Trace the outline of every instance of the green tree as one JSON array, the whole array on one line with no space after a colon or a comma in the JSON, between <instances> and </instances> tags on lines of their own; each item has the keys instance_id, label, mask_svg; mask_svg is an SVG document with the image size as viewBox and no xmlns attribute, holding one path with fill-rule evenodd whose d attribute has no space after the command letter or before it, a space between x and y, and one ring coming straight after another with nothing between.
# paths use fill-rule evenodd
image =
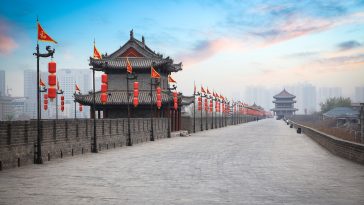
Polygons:
<instances>
[{"instance_id":1,"label":"green tree","mask_svg":"<svg viewBox=\"0 0 364 205\"><path fill-rule=\"evenodd\" d=\"M327 99L324 103L320 103L321 111L321 113L324 113L336 107L350 107L351 105L351 99L349 98L338 97L335 97Z\"/></svg>"}]
</instances>

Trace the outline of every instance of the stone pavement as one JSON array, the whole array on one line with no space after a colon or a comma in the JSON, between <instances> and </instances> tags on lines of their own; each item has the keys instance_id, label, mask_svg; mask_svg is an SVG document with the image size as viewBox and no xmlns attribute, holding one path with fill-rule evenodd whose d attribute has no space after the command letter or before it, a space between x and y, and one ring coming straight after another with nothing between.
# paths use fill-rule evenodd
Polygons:
<instances>
[{"instance_id":1,"label":"stone pavement","mask_svg":"<svg viewBox=\"0 0 364 205\"><path fill-rule=\"evenodd\" d=\"M0 171L0 204L164 204L306 204L364 204L364 166L352 162L332 155L309 138L302 134L297 134L282 121L270 119L195 134L189 137L182 137L158 140L129 147L104 151L98 154L89 154L57 160L41 165L32 165L15 169Z\"/></svg>"}]
</instances>

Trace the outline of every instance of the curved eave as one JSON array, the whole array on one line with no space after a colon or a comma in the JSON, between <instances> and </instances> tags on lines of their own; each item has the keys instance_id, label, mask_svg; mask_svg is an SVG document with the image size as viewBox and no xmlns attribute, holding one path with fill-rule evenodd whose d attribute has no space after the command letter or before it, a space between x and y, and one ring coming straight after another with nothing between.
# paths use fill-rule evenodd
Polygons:
<instances>
[{"instance_id":1,"label":"curved eave","mask_svg":"<svg viewBox=\"0 0 364 205\"><path fill-rule=\"evenodd\" d=\"M130 58L128 59L133 69L139 70L140 69L150 69L152 65L156 67L165 68L166 68L167 71L172 72L177 72L181 70L182 70L182 63L177 64L173 64L173 60L166 58L165 59L153 58L136 57L134 58ZM127 59L125 58L115 58L111 59L109 58L99 59L95 59L90 57L90 61L89 65L92 66L94 70L100 71L109 70L114 70L118 69L122 70L126 70L127 64Z\"/></svg>"},{"instance_id":2,"label":"curved eave","mask_svg":"<svg viewBox=\"0 0 364 205\"><path fill-rule=\"evenodd\" d=\"M283 101L277 100L279 101L275 100L271 102L276 103L296 103L296 101L294 100L288 100L290 101L286 100L281 100Z\"/></svg>"},{"instance_id":3,"label":"curved eave","mask_svg":"<svg viewBox=\"0 0 364 205\"><path fill-rule=\"evenodd\" d=\"M271 111L298 111L298 109L294 108L275 108L271 109Z\"/></svg>"},{"instance_id":4,"label":"curved eave","mask_svg":"<svg viewBox=\"0 0 364 205\"><path fill-rule=\"evenodd\" d=\"M128 103L126 91L109 91L108 94L108 99L106 103L104 104L101 103L101 92L96 92L95 95L95 102L97 106L112 105L127 105ZM79 103L84 105L89 106L93 105L93 94L88 94L84 95L79 94L75 95L75 100ZM150 105L150 91L139 91L139 105ZM162 104L167 104L168 102L172 103L173 101L172 97L167 94L163 92L161 93L162 97ZM132 104L133 100L132 90L131 92L130 90L131 95L129 98L129 104ZM154 91L153 92L152 96L153 98L152 100L154 104L156 101L156 95Z\"/></svg>"}]
</instances>

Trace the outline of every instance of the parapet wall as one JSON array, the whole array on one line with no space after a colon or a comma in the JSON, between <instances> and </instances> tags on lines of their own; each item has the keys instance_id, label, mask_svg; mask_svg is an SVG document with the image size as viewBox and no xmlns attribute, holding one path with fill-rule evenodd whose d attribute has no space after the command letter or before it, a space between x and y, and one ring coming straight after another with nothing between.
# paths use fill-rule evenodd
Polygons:
<instances>
[{"instance_id":1,"label":"parapet wall","mask_svg":"<svg viewBox=\"0 0 364 205\"><path fill-rule=\"evenodd\" d=\"M202 131L207 130L214 129L231 125L245 123L258 120L257 119L257 117L253 116L240 116L228 117L214 116L214 118L213 119L210 115L208 118L204 117L200 118L201 117L195 117L195 123L193 117L186 116L182 116L181 121L181 129L189 131L189 133L193 133L194 131L194 122L195 124L195 132L200 132L201 130L201 123L202 125Z\"/></svg>"},{"instance_id":2,"label":"parapet wall","mask_svg":"<svg viewBox=\"0 0 364 205\"><path fill-rule=\"evenodd\" d=\"M317 130L297 123L293 121L289 120L287 124L292 124L293 127L297 129L301 129L299 130L304 133L312 139L335 155L360 163L360 164L364 164L364 144L357 143L337 138L331 135L321 132Z\"/></svg>"},{"instance_id":3,"label":"parapet wall","mask_svg":"<svg viewBox=\"0 0 364 205\"><path fill-rule=\"evenodd\" d=\"M91 144L93 140L93 119L68 119L66 120L41 120L42 144L42 155L43 161L91 152ZM0 170L8 168L26 165L34 162L34 156L35 144L37 137L37 126L36 121L16 121L0 122ZM126 146L127 138L127 119L96 119L96 126L97 145L99 150L109 149L117 147ZM150 137L150 119L142 118L131 118L131 136L133 144L149 141ZM168 136L168 118L154 118L154 139L165 138Z\"/></svg>"}]
</instances>

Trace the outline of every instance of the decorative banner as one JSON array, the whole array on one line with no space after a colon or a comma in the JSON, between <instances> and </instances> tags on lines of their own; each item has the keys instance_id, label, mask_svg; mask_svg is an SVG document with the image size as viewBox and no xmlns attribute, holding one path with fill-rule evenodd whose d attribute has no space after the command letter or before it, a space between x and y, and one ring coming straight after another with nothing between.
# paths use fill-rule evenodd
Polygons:
<instances>
[{"instance_id":1,"label":"decorative banner","mask_svg":"<svg viewBox=\"0 0 364 205\"><path fill-rule=\"evenodd\" d=\"M201 93L206 93L202 85L201 86Z\"/></svg>"},{"instance_id":2,"label":"decorative banner","mask_svg":"<svg viewBox=\"0 0 364 205\"><path fill-rule=\"evenodd\" d=\"M158 78L159 79L160 78L160 74L152 67L151 68L151 78Z\"/></svg>"},{"instance_id":3,"label":"decorative banner","mask_svg":"<svg viewBox=\"0 0 364 205\"><path fill-rule=\"evenodd\" d=\"M44 82L43 82L41 78L39 84L41 87L45 87L46 86Z\"/></svg>"},{"instance_id":4,"label":"decorative banner","mask_svg":"<svg viewBox=\"0 0 364 205\"><path fill-rule=\"evenodd\" d=\"M96 59L102 59L102 55L101 54L98 50L95 45L95 40L94 42L94 47L93 58Z\"/></svg>"},{"instance_id":5,"label":"decorative banner","mask_svg":"<svg viewBox=\"0 0 364 205\"><path fill-rule=\"evenodd\" d=\"M176 83L176 82L169 74L168 78L168 82L171 83Z\"/></svg>"},{"instance_id":6,"label":"decorative banner","mask_svg":"<svg viewBox=\"0 0 364 205\"><path fill-rule=\"evenodd\" d=\"M128 59L127 57L127 72L131 74L133 69L132 68L131 64Z\"/></svg>"},{"instance_id":7,"label":"decorative banner","mask_svg":"<svg viewBox=\"0 0 364 205\"><path fill-rule=\"evenodd\" d=\"M75 90L76 92L80 92L80 89L78 85L76 83L75 86Z\"/></svg>"},{"instance_id":8,"label":"decorative banner","mask_svg":"<svg viewBox=\"0 0 364 205\"><path fill-rule=\"evenodd\" d=\"M50 37L44 30L41 26L39 22L37 22L38 38L39 41L50 42L52 42L56 44L58 43Z\"/></svg>"}]
</instances>

